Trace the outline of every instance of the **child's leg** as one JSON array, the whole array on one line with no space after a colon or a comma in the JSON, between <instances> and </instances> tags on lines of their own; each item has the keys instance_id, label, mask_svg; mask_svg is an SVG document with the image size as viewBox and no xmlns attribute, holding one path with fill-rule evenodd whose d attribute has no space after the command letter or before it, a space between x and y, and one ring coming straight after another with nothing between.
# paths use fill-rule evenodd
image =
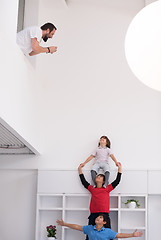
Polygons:
<instances>
[{"instance_id":1,"label":"child's leg","mask_svg":"<svg viewBox=\"0 0 161 240\"><path fill-rule=\"evenodd\" d=\"M106 171L105 174L105 183L104 185L106 188L109 183L109 178L110 172Z\"/></svg>"},{"instance_id":2,"label":"child's leg","mask_svg":"<svg viewBox=\"0 0 161 240\"><path fill-rule=\"evenodd\" d=\"M93 170L91 170L91 177L94 184L95 185L96 185L95 181L97 174L97 172Z\"/></svg>"},{"instance_id":3,"label":"child's leg","mask_svg":"<svg viewBox=\"0 0 161 240\"><path fill-rule=\"evenodd\" d=\"M95 181L95 179L97 175L97 173L99 169L99 165L100 164L96 163L94 164L93 165L91 171L91 175L94 185L96 184Z\"/></svg>"},{"instance_id":4,"label":"child's leg","mask_svg":"<svg viewBox=\"0 0 161 240\"><path fill-rule=\"evenodd\" d=\"M109 182L110 171L109 164L104 162L101 164L101 168L103 169L105 176L105 180L104 187L108 187L106 186L110 183Z\"/></svg>"}]
</instances>

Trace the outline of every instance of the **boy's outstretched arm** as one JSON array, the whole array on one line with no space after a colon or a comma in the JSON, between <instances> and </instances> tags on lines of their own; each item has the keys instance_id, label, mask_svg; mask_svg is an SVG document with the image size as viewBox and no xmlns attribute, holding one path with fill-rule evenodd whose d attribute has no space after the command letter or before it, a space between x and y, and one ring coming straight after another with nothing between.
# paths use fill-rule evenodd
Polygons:
<instances>
[{"instance_id":1,"label":"boy's outstretched arm","mask_svg":"<svg viewBox=\"0 0 161 240\"><path fill-rule=\"evenodd\" d=\"M121 179L122 171L122 166L120 162L118 162L118 171L116 179L111 183L113 188L114 189L119 183Z\"/></svg>"},{"instance_id":2,"label":"boy's outstretched arm","mask_svg":"<svg viewBox=\"0 0 161 240\"><path fill-rule=\"evenodd\" d=\"M126 233L118 233L116 236L116 238L127 238L136 237L140 237L144 234L143 233L142 231L137 232L137 228L133 233L130 234Z\"/></svg>"},{"instance_id":3,"label":"boy's outstretched arm","mask_svg":"<svg viewBox=\"0 0 161 240\"><path fill-rule=\"evenodd\" d=\"M89 184L90 185L86 180L83 173L82 172L82 168L81 163L78 168L79 176L82 184L87 190L88 188Z\"/></svg>"},{"instance_id":4,"label":"boy's outstretched arm","mask_svg":"<svg viewBox=\"0 0 161 240\"><path fill-rule=\"evenodd\" d=\"M82 226L75 224L71 224L67 223L62 220L58 220L56 221L58 225L63 226L65 226L75 230L82 231L83 231L83 230Z\"/></svg>"}]
</instances>

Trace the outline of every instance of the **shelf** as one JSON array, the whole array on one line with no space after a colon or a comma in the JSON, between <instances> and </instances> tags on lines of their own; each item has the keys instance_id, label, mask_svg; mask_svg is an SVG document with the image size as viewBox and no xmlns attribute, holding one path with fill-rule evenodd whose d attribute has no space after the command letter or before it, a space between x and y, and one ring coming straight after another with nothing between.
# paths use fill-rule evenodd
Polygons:
<instances>
[{"instance_id":1,"label":"shelf","mask_svg":"<svg viewBox=\"0 0 161 240\"><path fill-rule=\"evenodd\" d=\"M67 209L63 209L66 211L89 211L89 208L65 208Z\"/></svg>"},{"instance_id":2,"label":"shelf","mask_svg":"<svg viewBox=\"0 0 161 240\"><path fill-rule=\"evenodd\" d=\"M110 208L110 211L118 211L118 208Z\"/></svg>"},{"instance_id":3,"label":"shelf","mask_svg":"<svg viewBox=\"0 0 161 240\"><path fill-rule=\"evenodd\" d=\"M39 209L54 209L58 208L58 209L63 207L63 195L54 195L48 194L46 195L39 195L38 197L39 205Z\"/></svg>"},{"instance_id":4,"label":"shelf","mask_svg":"<svg viewBox=\"0 0 161 240\"><path fill-rule=\"evenodd\" d=\"M146 209L144 208L140 209L142 208L139 209L135 208L136 209L125 208L121 208L120 211L135 211L133 212L137 211L135 212L140 211L146 211Z\"/></svg>"},{"instance_id":5,"label":"shelf","mask_svg":"<svg viewBox=\"0 0 161 240\"><path fill-rule=\"evenodd\" d=\"M117 208L118 208L118 196L110 196L110 209Z\"/></svg>"},{"instance_id":6,"label":"shelf","mask_svg":"<svg viewBox=\"0 0 161 240\"><path fill-rule=\"evenodd\" d=\"M137 229L138 230L145 230L147 228L143 227L138 226L140 227L136 226L134 227L120 227L121 230L133 230Z\"/></svg>"},{"instance_id":7,"label":"shelf","mask_svg":"<svg viewBox=\"0 0 161 240\"><path fill-rule=\"evenodd\" d=\"M70 211L65 211L65 216L63 220L66 222L71 223L73 223L83 226L88 224L88 221L89 211L84 211L80 210L78 211L68 210Z\"/></svg>"},{"instance_id":8,"label":"shelf","mask_svg":"<svg viewBox=\"0 0 161 240\"><path fill-rule=\"evenodd\" d=\"M62 208L40 208L37 210L42 211L62 211L64 209Z\"/></svg>"},{"instance_id":9,"label":"shelf","mask_svg":"<svg viewBox=\"0 0 161 240\"><path fill-rule=\"evenodd\" d=\"M76 194L78 195L71 194L73 195L65 195L65 209L73 209L71 210L75 209L82 210L80 209L84 210L82 209L88 209L88 207L90 203L90 199L89 195L84 195Z\"/></svg>"},{"instance_id":10,"label":"shelf","mask_svg":"<svg viewBox=\"0 0 161 240\"><path fill-rule=\"evenodd\" d=\"M67 193L55 194L49 193L51 194L38 194L37 197L38 204L37 205L37 212L38 216L37 225L37 233L36 240L44 240L46 232L46 226L51 224L56 225L56 219L62 219L66 222L79 224L83 226L88 224L88 217L90 213L89 209L90 201L90 194L71 194ZM116 194L110 196L110 212L111 226L113 231L118 232L131 233L136 229L144 231L143 238L138 238L138 240L147 240L146 236L147 210L146 195L135 195L137 196ZM73 240L75 239L84 240L85 236L81 233L73 230L67 227L58 228L58 239L67 240ZM122 202L126 202L129 198L133 198L139 200L140 208L130 209ZM134 240L130 238L129 240Z\"/></svg>"},{"instance_id":11,"label":"shelf","mask_svg":"<svg viewBox=\"0 0 161 240\"><path fill-rule=\"evenodd\" d=\"M64 240L76 240L74 239L84 240L85 238L85 234L84 236L83 232L74 230L69 228L64 228Z\"/></svg>"},{"instance_id":12,"label":"shelf","mask_svg":"<svg viewBox=\"0 0 161 240\"><path fill-rule=\"evenodd\" d=\"M134 208L137 209L145 209L146 207L146 195L142 196L131 195L127 196L121 196L121 200L120 198L121 202L121 209L128 209L127 205L125 205L125 201L126 202L128 201L126 200L133 199L137 200L140 205L140 207L138 208Z\"/></svg>"}]
</instances>

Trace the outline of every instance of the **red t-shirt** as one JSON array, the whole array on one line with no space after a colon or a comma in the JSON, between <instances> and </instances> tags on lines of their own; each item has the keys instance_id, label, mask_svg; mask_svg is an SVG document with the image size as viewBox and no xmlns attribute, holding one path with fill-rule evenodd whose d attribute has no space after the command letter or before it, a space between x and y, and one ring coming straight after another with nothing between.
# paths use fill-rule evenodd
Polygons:
<instances>
[{"instance_id":1,"label":"red t-shirt","mask_svg":"<svg viewBox=\"0 0 161 240\"><path fill-rule=\"evenodd\" d=\"M93 188L93 186L89 185L88 188L92 196L91 197L90 208L90 212L93 213L101 212L105 212L109 213L110 203L110 198L109 193L113 190L112 183L105 188L101 187L102 188Z\"/></svg>"}]
</instances>

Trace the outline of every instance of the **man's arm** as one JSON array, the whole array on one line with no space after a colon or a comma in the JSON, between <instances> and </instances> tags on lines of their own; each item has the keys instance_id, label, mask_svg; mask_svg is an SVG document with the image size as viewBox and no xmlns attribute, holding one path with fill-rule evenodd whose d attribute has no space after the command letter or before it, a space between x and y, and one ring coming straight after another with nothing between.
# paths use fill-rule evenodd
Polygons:
<instances>
[{"instance_id":1,"label":"man's arm","mask_svg":"<svg viewBox=\"0 0 161 240\"><path fill-rule=\"evenodd\" d=\"M129 234L125 233L118 233L116 236L116 238L127 238L136 237L140 237L144 234L143 233L142 231L137 232L137 228L133 233Z\"/></svg>"},{"instance_id":2,"label":"man's arm","mask_svg":"<svg viewBox=\"0 0 161 240\"><path fill-rule=\"evenodd\" d=\"M57 47L52 46L48 48L49 47L42 47L40 46L38 40L37 42L37 38L32 38L32 49L33 51L28 54L31 56L36 55L40 53L49 53L49 48L50 50L51 55L52 53L56 52L57 48Z\"/></svg>"},{"instance_id":3,"label":"man's arm","mask_svg":"<svg viewBox=\"0 0 161 240\"><path fill-rule=\"evenodd\" d=\"M83 231L83 227L79 225L75 224L71 224L67 223L62 220L58 220L56 221L58 225L63 226L65 226L75 230L82 231Z\"/></svg>"},{"instance_id":4,"label":"man's arm","mask_svg":"<svg viewBox=\"0 0 161 240\"><path fill-rule=\"evenodd\" d=\"M90 185L86 180L83 173L82 174L82 170L81 163L78 168L79 176L82 184L87 190L88 188L89 184Z\"/></svg>"},{"instance_id":5,"label":"man's arm","mask_svg":"<svg viewBox=\"0 0 161 240\"><path fill-rule=\"evenodd\" d=\"M119 183L121 179L122 172L122 168L121 163L118 162L118 173L116 179L111 183L113 188L114 189Z\"/></svg>"}]
</instances>

